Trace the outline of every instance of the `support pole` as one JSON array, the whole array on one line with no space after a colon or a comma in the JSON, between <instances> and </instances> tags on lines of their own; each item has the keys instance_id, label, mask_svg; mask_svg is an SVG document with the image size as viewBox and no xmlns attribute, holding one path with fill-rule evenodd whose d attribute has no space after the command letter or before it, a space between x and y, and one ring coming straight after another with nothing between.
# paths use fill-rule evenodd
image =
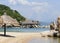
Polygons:
<instances>
[{"instance_id":1,"label":"support pole","mask_svg":"<svg viewBox=\"0 0 60 43\"><path fill-rule=\"evenodd\" d=\"M3 26L4 28L4 36L6 36L6 26L5 22Z\"/></svg>"}]
</instances>

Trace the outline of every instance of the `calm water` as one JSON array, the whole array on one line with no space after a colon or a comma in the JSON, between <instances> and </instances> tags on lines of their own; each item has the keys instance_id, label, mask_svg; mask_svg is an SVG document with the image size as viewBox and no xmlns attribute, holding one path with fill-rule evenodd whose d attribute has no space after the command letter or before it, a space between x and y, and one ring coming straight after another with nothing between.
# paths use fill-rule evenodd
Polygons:
<instances>
[{"instance_id":1,"label":"calm water","mask_svg":"<svg viewBox=\"0 0 60 43\"><path fill-rule=\"evenodd\" d=\"M49 30L49 28L25 28L15 27L11 27L13 28L8 28L6 29L8 33L9 32L40 32ZM49 25L51 23L45 22L40 22L40 25ZM0 32L3 32L5 30L2 28L0 28Z\"/></svg>"},{"instance_id":2,"label":"calm water","mask_svg":"<svg viewBox=\"0 0 60 43\"><path fill-rule=\"evenodd\" d=\"M60 38L46 38L42 37L44 38L34 38L27 42L30 43L60 43Z\"/></svg>"},{"instance_id":3,"label":"calm water","mask_svg":"<svg viewBox=\"0 0 60 43\"><path fill-rule=\"evenodd\" d=\"M11 27L13 28L8 28L6 29L8 33L9 32L40 32L49 30L49 28L25 28L15 27ZM0 32L3 32L5 30L2 28L0 28Z\"/></svg>"}]
</instances>

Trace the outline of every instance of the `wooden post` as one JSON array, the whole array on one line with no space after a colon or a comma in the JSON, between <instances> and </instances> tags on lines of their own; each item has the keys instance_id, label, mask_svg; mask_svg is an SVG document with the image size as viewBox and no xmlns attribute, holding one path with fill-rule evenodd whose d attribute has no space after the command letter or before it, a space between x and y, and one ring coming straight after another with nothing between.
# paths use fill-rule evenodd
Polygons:
<instances>
[{"instance_id":1,"label":"wooden post","mask_svg":"<svg viewBox=\"0 0 60 43\"><path fill-rule=\"evenodd\" d=\"M6 26L5 22L3 26L4 28L4 36L6 36Z\"/></svg>"}]
</instances>

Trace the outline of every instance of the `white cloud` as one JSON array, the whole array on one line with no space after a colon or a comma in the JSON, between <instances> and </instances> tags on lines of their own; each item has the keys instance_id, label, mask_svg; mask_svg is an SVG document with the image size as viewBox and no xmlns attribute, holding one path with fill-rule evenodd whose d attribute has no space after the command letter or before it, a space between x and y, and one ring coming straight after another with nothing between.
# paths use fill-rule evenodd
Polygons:
<instances>
[{"instance_id":1,"label":"white cloud","mask_svg":"<svg viewBox=\"0 0 60 43\"><path fill-rule=\"evenodd\" d=\"M8 0L9 3L15 5L17 3L16 0Z\"/></svg>"},{"instance_id":2,"label":"white cloud","mask_svg":"<svg viewBox=\"0 0 60 43\"><path fill-rule=\"evenodd\" d=\"M20 4L24 5L35 6L40 6L44 5L45 6L46 5L47 7L48 3L46 2L39 2L41 3L37 2L30 2L27 0L17 0Z\"/></svg>"},{"instance_id":3,"label":"white cloud","mask_svg":"<svg viewBox=\"0 0 60 43\"><path fill-rule=\"evenodd\" d=\"M17 0L18 2L19 3L23 5L31 5L31 3L26 0Z\"/></svg>"},{"instance_id":4,"label":"white cloud","mask_svg":"<svg viewBox=\"0 0 60 43\"><path fill-rule=\"evenodd\" d=\"M41 5L47 6L49 4L46 2L39 2L41 3L37 2L32 2L32 5L39 6L43 6Z\"/></svg>"},{"instance_id":5,"label":"white cloud","mask_svg":"<svg viewBox=\"0 0 60 43\"><path fill-rule=\"evenodd\" d=\"M41 5L39 6L43 5L46 5L47 7L48 3L46 2L39 2L41 3L37 2L30 2L27 0L7 0L10 2L8 3L17 4L18 3L24 5L35 6Z\"/></svg>"},{"instance_id":6,"label":"white cloud","mask_svg":"<svg viewBox=\"0 0 60 43\"><path fill-rule=\"evenodd\" d=\"M27 0L7 0L14 5L18 3L19 4L20 4L28 6L32 6L32 9L36 12L43 12L47 11L48 3L46 2L30 2Z\"/></svg>"}]
</instances>

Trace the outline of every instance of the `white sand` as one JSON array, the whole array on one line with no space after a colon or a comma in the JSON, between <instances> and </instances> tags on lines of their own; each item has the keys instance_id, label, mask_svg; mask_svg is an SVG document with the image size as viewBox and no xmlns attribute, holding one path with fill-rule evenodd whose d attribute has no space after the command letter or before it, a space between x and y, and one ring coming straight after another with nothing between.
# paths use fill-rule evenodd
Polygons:
<instances>
[{"instance_id":1,"label":"white sand","mask_svg":"<svg viewBox=\"0 0 60 43\"><path fill-rule=\"evenodd\" d=\"M7 32L7 35L13 36L15 37L8 37L0 36L0 43L26 43L33 38L41 38L41 36L45 35L45 36L49 34L51 32L49 31L45 31L43 32L37 33L39 32L35 33L26 33L14 32ZM0 34L3 34L3 32L0 32Z\"/></svg>"},{"instance_id":2,"label":"white sand","mask_svg":"<svg viewBox=\"0 0 60 43\"><path fill-rule=\"evenodd\" d=\"M36 38L37 36L37 38L41 37L40 33L24 33L12 32L7 32L7 35L15 36L13 37L8 37L0 36L0 43L26 43L31 39L35 37ZM0 32L0 34L3 34L3 32Z\"/></svg>"}]
</instances>

